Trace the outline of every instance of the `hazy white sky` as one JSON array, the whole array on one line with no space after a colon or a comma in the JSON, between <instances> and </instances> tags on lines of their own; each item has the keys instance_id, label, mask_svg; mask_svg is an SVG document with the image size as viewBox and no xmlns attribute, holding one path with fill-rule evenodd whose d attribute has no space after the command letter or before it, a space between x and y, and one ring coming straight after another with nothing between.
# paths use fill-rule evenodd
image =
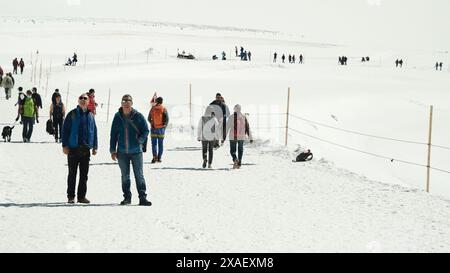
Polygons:
<instances>
[{"instance_id":1,"label":"hazy white sky","mask_svg":"<svg viewBox=\"0 0 450 273\"><path fill-rule=\"evenodd\" d=\"M354 43L358 42L388 46L444 50L450 50L450 32L447 28L450 24L450 0L278 0L274 1L262 0L255 1L221 0L81 0L0 0L0 15L53 16L134 18L147 20L256 28L275 30L304 34L306 38L339 43Z\"/></svg>"}]
</instances>

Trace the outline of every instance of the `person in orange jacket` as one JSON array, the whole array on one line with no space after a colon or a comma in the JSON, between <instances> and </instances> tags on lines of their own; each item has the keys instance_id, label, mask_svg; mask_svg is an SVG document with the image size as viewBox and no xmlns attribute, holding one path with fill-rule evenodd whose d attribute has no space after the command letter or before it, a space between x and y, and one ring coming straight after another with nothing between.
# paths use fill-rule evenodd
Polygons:
<instances>
[{"instance_id":1,"label":"person in orange jacket","mask_svg":"<svg viewBox=\"0 0 450 273\"><path fill-rule=\"evenodd\" d=\"M165 130L168 124L169 120L168 112L163 105L163 98L159 96L156 100L156 105L152 107L149 113L148 120L151 125L151 137L153 158L151 163L153 164L157 162L161 164L161 159L163 152L163 145L165 134Z\"/></svg>"}]
</instances>

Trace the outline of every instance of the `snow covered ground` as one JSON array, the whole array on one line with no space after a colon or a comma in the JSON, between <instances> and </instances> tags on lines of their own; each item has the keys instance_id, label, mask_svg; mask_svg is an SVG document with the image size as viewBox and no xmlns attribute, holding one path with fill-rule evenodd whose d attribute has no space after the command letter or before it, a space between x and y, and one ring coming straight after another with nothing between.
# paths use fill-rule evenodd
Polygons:
<instances>
[{"instance_id":1,"label":"snow covered ground","mask_svg":"<svg viewBox=\"0 0 450 273\"><path fill-rule=\"evenodd\" d=\"M17 87L38 87L45 103L30 144L21 143L21 125L15 126L12 143L0 143L0 251L28 252L77 251L209 252L218 251L246 252L391 251L450 252L450 194L449 173L432 170L430 195L424 192L426 168L375 157L342 148L298 133L302 133L356 149L396 159L426 165L427 146L388 141L342 132L322 126L318 123L364 133L419 142L428 142L428 106L434 105L433 144L450 147L450 92L450 80L446 52L382 51L334 44L330 41L305 41L280 33L259 31L136 22L37 19L31 20L1 18L0 40L9 41L0 49L0 64L6 72L11 70L12 57L23 57L26 62L25 74L17 76L12 98L17 98ZM153 207L117 207L122 198L119 167L110 160L108 148L110 122L123 94L130 93L135 99L135 108L147 115L150 107L149 101L155 91L164 98L171 118L163 164L149 165L150 155L146 154L145 174ZM51 94L58 87L69 108L73 108L80 93L95 87L99 110L97 118L100 140L99 155L92 157L87 196L93 202L90 206L67 205L65 196L67 168L61 149L44 130ZM190 132L189 88L192 84L193 124L197 124L198 118L217 92L221 92L231 109L238 102L248 114L257 142L247 145L242 170L232 170L228 144L216 151L212 170L202 170L200 146ZM305 55L305 65L272 63L273 51ZM432 167L449 170L450 154L448 149L432 147ZM17 109L2 96L0 100L0 125L12 124ZM299 148L311 148L315 155L313 162L296 164L291 162ZM289 86L291 90L289 145L284 147L286 100ZM241 62L234 57L234 46L242 46L252 51L252 62ZM192 52L199 60L191 61L175 59L177 49ZM78 67L61 66L74 52L78 52ZM336 66L338 55L350 56L349 67ZM408 61L404 69L393 68L394 58L403 58ZM445 72L433 72L433 64L440 59L445 62ZM223 51L230 57L227 61L212 61L210 57ZM33 84L30 59L38 63ZM364 64L358 62L361 56L371 56L372 62ZM111 90L111 105L108 118L108 91Z\"/></svg>"}]
</instances>

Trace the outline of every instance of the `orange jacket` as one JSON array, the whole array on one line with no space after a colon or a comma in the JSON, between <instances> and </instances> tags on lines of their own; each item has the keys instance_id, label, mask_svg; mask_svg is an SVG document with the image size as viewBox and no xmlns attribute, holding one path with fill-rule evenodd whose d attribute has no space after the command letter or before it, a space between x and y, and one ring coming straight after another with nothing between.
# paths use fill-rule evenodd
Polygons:
<instances>
[{"instance_id":1,"label":"orange jacket","mask_svg":"<svg viewBox=\"0 0 450 273\"><path fill-rule=\"evenodd\" d=\"M163 105L159 104L156 104L158 105L152 107L149 113L148 120L150 122L152 129L157 129L164 128L167 126L169 119L167 111Z\"/></svg>"}]
</instances>

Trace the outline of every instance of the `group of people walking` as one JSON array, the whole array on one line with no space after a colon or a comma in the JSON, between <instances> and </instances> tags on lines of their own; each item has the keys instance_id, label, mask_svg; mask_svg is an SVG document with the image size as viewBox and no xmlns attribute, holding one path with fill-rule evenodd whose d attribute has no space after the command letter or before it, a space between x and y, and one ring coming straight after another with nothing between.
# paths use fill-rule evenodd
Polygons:
<instances>
[{"instance_id":1,"label":"group of people walking","mask_svg":"<svg viewBox=\"0 0 450 273\"><path fill-rule=\"evenodd\" d=\"M244 49L245 48L241 46L239 51L237 46L235 46L235 51L236 57L241 57L239 58L243 61L251 61L252 54L251 52Z\"/></svg>"},{"instance_id":2,"label":"group of people walking","mask_svg":"<svg viewBox=\"0 0 450 273\"><path fill-rule=\"evenodd\" d=\"M440 70L441 72L443 67L443 62L436 62L435 67L436 71Z\"/></svg>"},{"instance_id":3,"label":"group of people walking","mask_svg":"<svg viewBox=\"0 0 450 273\"><path fill-rule=\"evenodd\" d=\"M18 67L20 67L20 73L23 74L23 72L25 65L23 58L20 59L20 61L18 61L18 58L14 58L13 63L12 61L13 67L13 74L18 74Z\"/></svg>"},{"instance_id":4,"label":"group of people walking","mask_svg":"<svg viewBox=\"0 0 450 273\"><path fill-rule=\"evenodd\" d=\"M293 55L289 54L288 57L288 62L292 64L295 64L296 62L296 55L292 54ZM304 59L303 54L300 54L298 60L300 61L297 63L302 64L303 64ZM273 56L273 63L275 63L277 62L278 54L276 51ZM285 63L286 61L286 57L284 53L281 58L282 63Z\"/></svg>"},{"instance_id":5,"label":"group of people walking","mask_svg":"<svg viewBox=\"0 0 450 273\"><path fill-rule=\"evenodd\" d=\"M216 93L216 98L206 109L204 114L200 119L198 123L197 140L202 142L202 146L203 168L212 168L213 157L214 149L220 147L219 141L223 144L228 134L230 143L230 152L233 162L233 168L240 168L242 164L244 140L245 140L247 136L252 144L253 140L248 120L246 116L242 114L240 105L235 105L231 116L229 109L220 93Z\"/></svg>"}]
</instances>

